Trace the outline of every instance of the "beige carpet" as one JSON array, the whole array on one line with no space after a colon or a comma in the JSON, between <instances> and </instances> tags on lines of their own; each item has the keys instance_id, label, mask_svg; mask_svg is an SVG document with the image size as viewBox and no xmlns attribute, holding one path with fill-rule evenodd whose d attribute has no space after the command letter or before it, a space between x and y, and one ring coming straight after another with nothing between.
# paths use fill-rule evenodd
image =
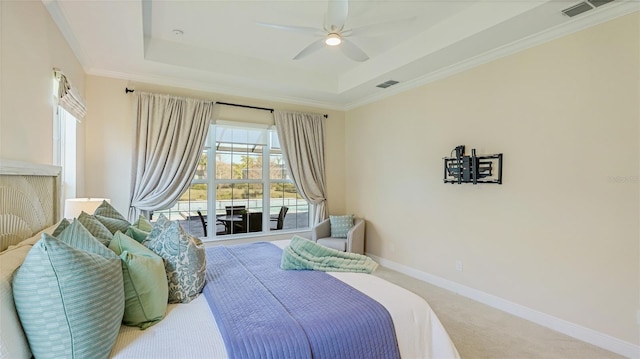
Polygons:
<instances>
[{"instance_id":1,"label":"beige carpet","mask_svg":"<svg viewBox=\"0 0 640 359\"><path fill-rule=\"evenodd\" d=\"M618 355L514 316L446 290L380 266L374 274L409 290L423 297L436 313L457 348L462 359L496 358L515 359L538 358L578 359L625 358Z\"/></svg>"}]
</instances>

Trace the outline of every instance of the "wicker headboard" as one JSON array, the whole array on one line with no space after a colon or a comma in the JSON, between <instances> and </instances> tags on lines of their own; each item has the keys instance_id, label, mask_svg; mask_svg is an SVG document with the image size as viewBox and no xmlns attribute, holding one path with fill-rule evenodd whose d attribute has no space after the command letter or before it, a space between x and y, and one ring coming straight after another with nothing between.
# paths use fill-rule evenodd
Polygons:
<instances>
[{"instance_id":1,"label":"wicker headboard","mask_svg":"<svg viewBox=\"0 0 640 359\"><path fill-rule=\"evenodd\" d=\"M0 251L33 235L39 231L56 223L60 216L61 211L60 192L60 178L61 168L57 166L46 165L6 160L0 160Z\"/></svg>"}]
</instances>

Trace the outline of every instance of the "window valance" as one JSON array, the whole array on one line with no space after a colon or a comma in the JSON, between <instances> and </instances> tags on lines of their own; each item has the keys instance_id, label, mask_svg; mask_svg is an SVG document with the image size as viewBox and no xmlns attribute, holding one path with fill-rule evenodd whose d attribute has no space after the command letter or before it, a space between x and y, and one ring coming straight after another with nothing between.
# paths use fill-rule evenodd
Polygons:
<instances>
[{"instance_id":1,"label":"window valance","mask_svg":"<svg viewBox=\"0 0 640 359\"><path fill-rule=\"evenodd\" d=\"M86 105L84 100L75 87L73 87L69 79L58 69L54 69L54 73L55 77L58 81L58 104L74 116L79 120L83 119L86 114Z\"/></svg>"}]
</instances>

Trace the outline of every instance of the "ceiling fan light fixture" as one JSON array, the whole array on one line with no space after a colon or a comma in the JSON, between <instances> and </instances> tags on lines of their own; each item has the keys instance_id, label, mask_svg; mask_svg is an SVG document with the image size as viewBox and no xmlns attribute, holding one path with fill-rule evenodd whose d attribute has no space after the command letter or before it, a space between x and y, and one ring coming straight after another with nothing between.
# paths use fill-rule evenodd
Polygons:
<instances>
[{"instance_id":1,"label":"ceiling fan light fixture","mask_svg":"<svg viewBox=\"0 0 640 359\"><path fill-rule=\"evenodd\" d=\"M341 44L342 42L342 40L339 34L335 33L330 33L325 40L325 44L329 45L330 46L336 46Z\"/></svg>"}]
</instances>

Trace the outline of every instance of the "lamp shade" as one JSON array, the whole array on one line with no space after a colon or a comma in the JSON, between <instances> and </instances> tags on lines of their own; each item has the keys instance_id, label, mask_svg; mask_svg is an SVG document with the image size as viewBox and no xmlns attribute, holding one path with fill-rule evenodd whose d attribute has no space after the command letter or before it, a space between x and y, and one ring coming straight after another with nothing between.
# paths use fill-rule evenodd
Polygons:
<instances>
[{"instance_id":1,"label":"lamp shade","mask_svg":"<svg viewBox=\"0 0 640 359\"><path fill-rule=\"evenodd\" d=\"M64 218L75 218L79 216L83 211L89 214L93 214L97 207L99 207L102 202L106 200L109 204L111 199L100 198L74 198L70 199L66 199L65 202Z\"/></svg>"}]
</instances>

